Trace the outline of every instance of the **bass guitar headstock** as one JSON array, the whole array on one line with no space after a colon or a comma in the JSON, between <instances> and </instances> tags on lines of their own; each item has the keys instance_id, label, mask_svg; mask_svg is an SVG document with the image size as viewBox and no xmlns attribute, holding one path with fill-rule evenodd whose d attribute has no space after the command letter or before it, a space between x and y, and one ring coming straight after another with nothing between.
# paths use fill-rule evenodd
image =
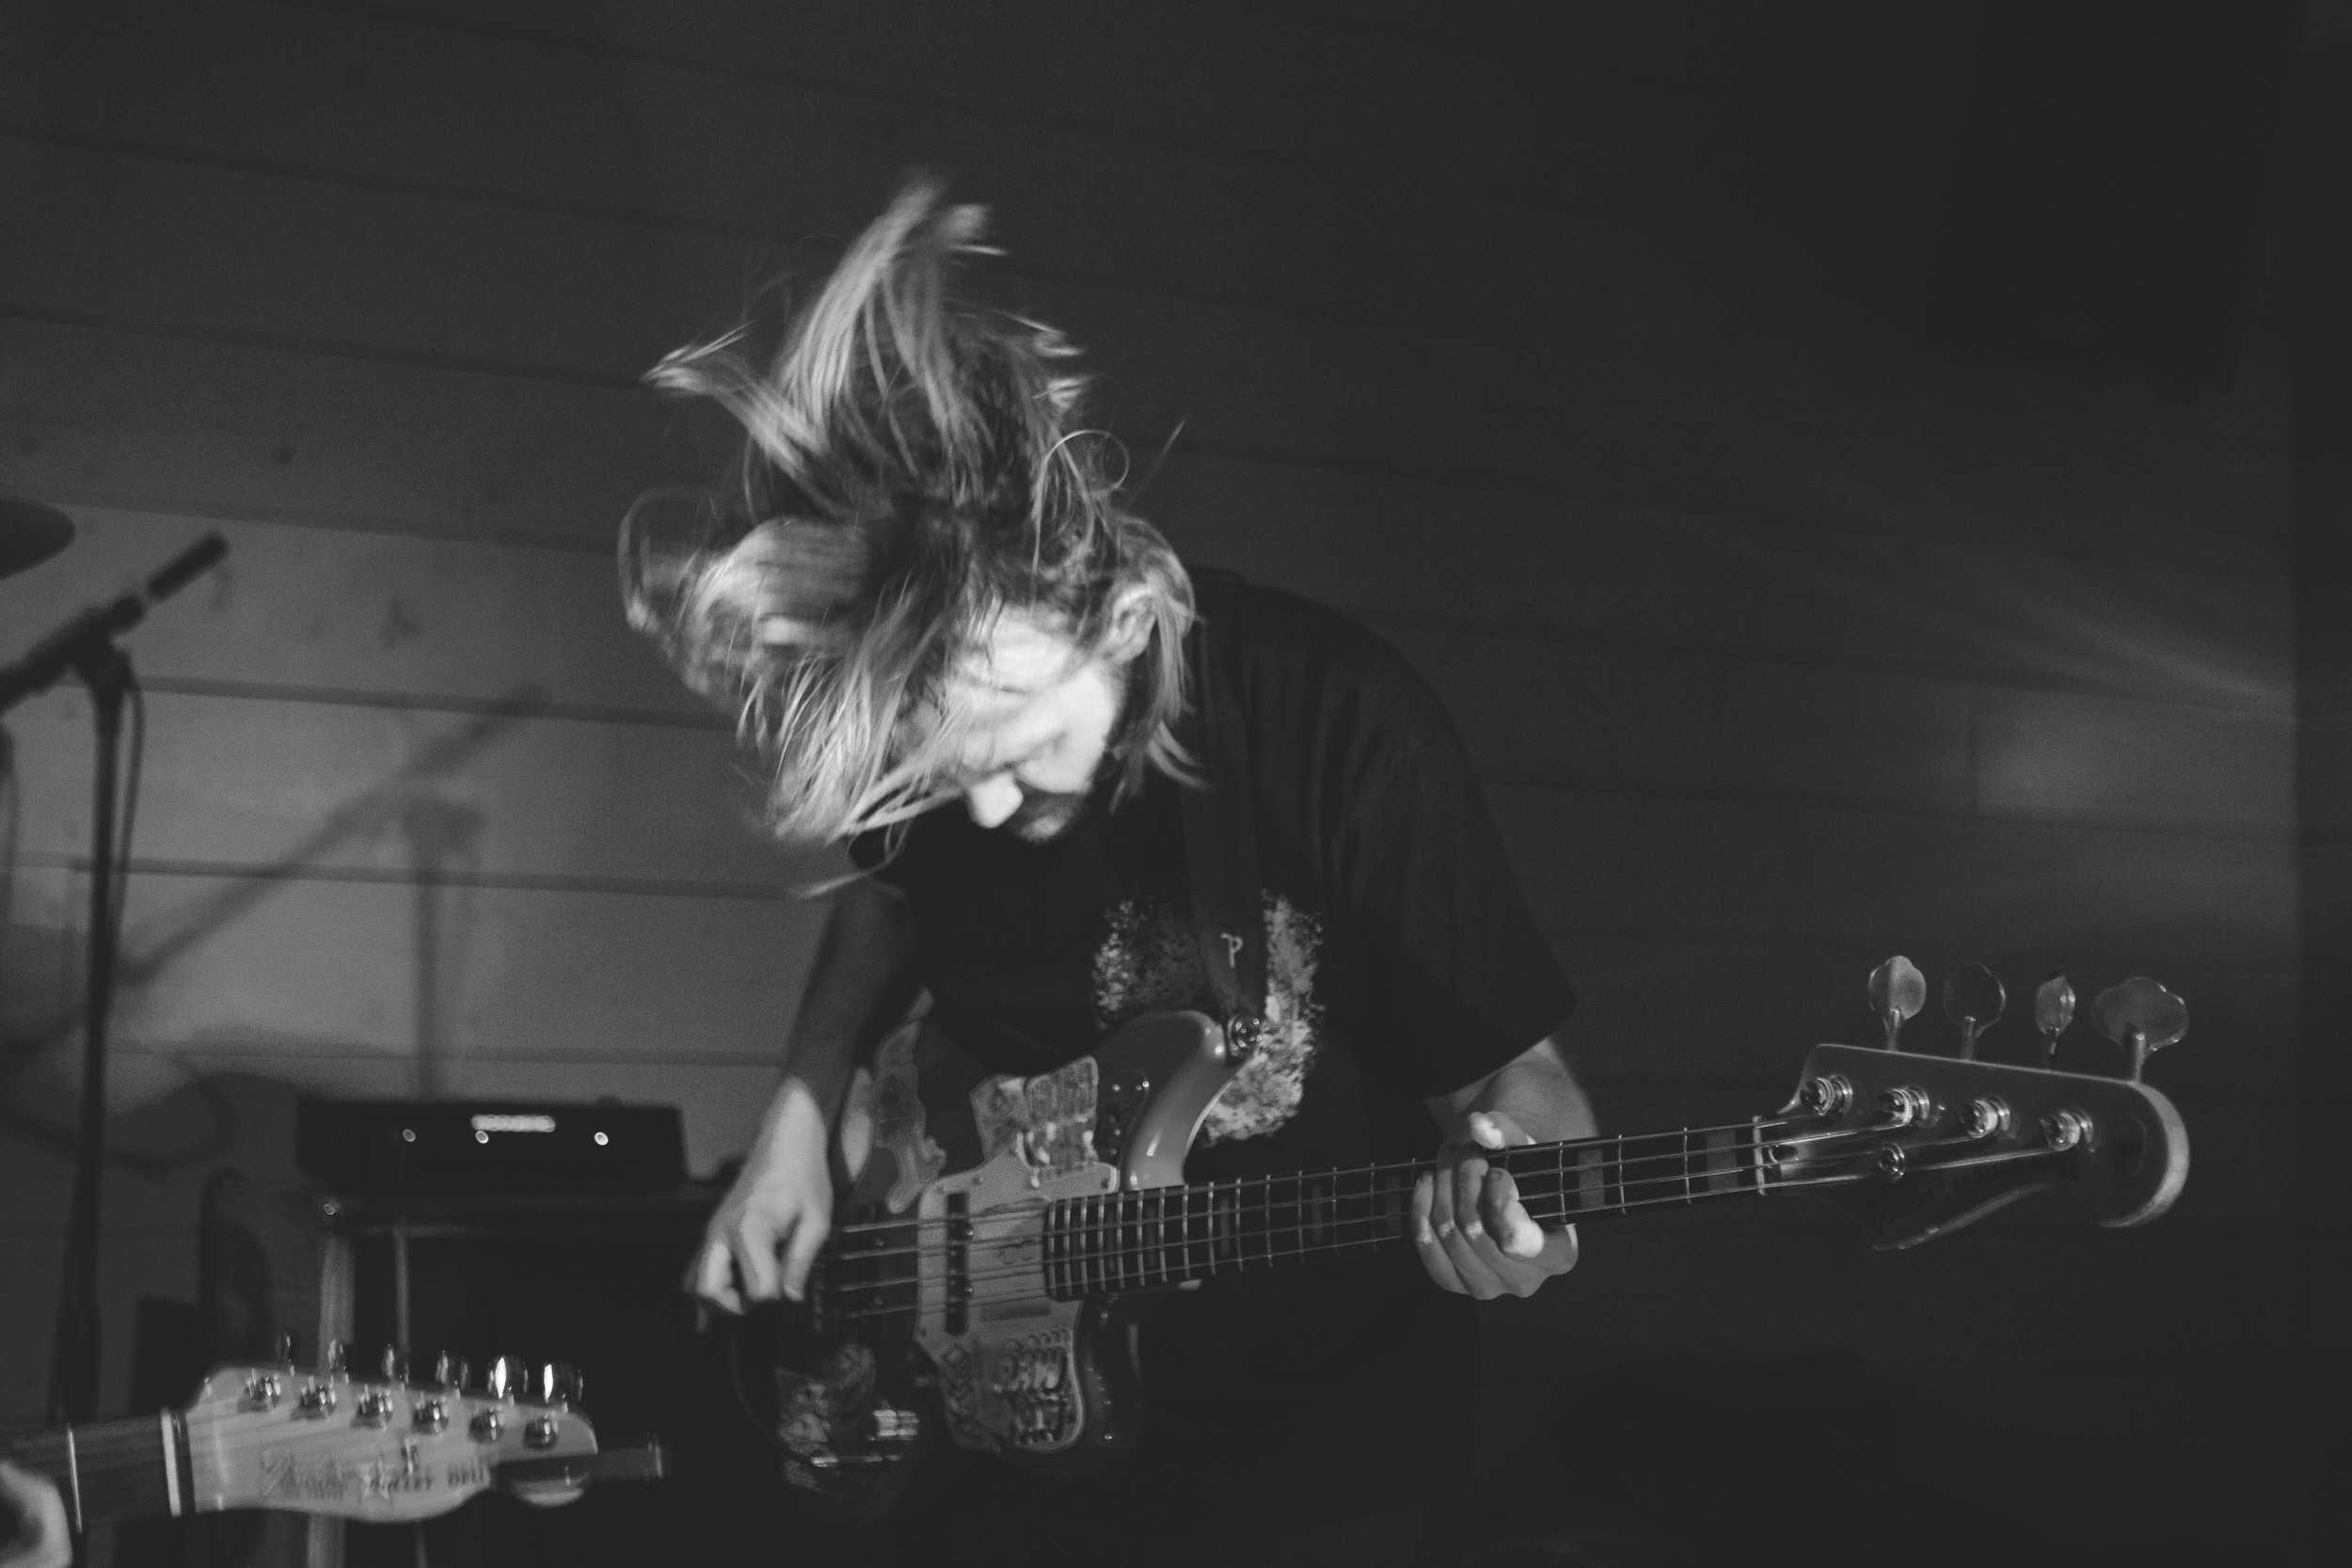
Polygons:
<instances>
[{"instance_id":1,"label":"bass guitar headstock","mask_svg":"<svg viewBox=\"0 0 2352 1568\"><path fill-rule=\"evenodd\" d=\"M379 1523L414 1521L447 1513L495 1485L531 1502L552 1505L575 1499L598 1443L589 1420L574 1407L580 1394L578 1374L557 1364L532 1368L511 1356L496 1360L483 1387L469 1388L467 1364L443 1356L430 1380L412 1381L396 1354L387 1351L380 1377L350 1375L340 1346L331 1343L325 1366L300 1370L291 1362L224 1365L211 1372L183 1413L194 1509L262 1508L310 1513Z\"/></svg>"},{"instance_id":2,"label":"bass guitar headstock","mask_svg":"<svg viewBox=\"0 0 2352 1568\"><path fill-rule=\"evenodd\" d=\"M1927 985L1908 960L1897 957L1872 974L1869 997L1884 1036L1879 1048L1820 1045L1808 1055L1796 1092L1781 1114L1765 1156L1783 1185L1827 1187L1861 1213L1881 1249L1899 1249L1945 1236L2014 1202L2042 1195L2074 1217L2114 1227L2140 1225L2165 1212L2185 1184L2188 1152L2185 1127L2167 1097L2140 1080L2150 1055L2185 1036L2188 1019L2182 1000L2153 980L2136 976L2100 993L2091 1008L2100 1028L2124 1053L2126 1072L2109 1076L2056 1070L2058 1041L2074 1014L2074 992L2063 976L2052 975L2037 991L2035 1022L2042 1036L2040 1067L1979 1060L1979 1037L2001 1016L2006 992L1989 970L1971 964L1947 979L1942 996L1959 1039L1956 1055L1934 1055L1905 1049L1902 1027L1924 1006Z\"/></svg>"}]
</instances>

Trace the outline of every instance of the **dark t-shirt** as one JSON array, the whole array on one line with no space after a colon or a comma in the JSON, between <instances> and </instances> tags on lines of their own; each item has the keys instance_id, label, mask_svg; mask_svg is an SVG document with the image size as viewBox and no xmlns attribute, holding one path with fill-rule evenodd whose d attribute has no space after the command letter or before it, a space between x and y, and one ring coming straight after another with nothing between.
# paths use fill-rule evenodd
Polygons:
<instances>
[{"instance_id":1,"label":"dark t-shirt","mask_svg":"<svg viewBox=\"0 0 2352 1568\"><path fill-rule=\"evenodd\" d=\"M1284 592L1243 583L1203 584L1202 614L1218 619L1214 647L1247 744L1268 941L1266 1041L1215 1104L1185 1164L1192 1181L1431 1157L1438 1139L1423 1100L1480 1080L1556 1029L1573 1006L1572 993L1531 916L1465 751L1435 695L1391 647L1346 618ZM1041 846L977 827L954 806L918 817L886 864L878 834L852 843L852 859L910 899L920 974L941 1010L998 1026L960 1038L993 1071L1034 1075L1088 1052L1104 1031L1142 1012L1184 1006L1216 1012L1197 946L1182 832L1180 785L1160 775L1113 811L1107 779L1065 834ZM1446 1339L1470 1332L1468 1301L1435 1289L1408 1248L1346 1262L1221 1279L1146 1304L1139 1351L1152 1400L1305 1404L1362 1375L1464 1384Z\"/></svg>"}]
</instances>

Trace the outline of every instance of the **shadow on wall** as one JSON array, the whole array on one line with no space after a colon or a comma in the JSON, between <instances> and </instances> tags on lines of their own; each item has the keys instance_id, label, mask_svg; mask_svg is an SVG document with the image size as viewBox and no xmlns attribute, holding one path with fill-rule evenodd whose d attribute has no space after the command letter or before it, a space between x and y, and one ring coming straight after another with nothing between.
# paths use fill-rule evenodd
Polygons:
<instances>
[{"instance_id":1,"label":"shadow on wall","mask_svg":"<svg viewBox=\"0 0 2352 1568\"><path fill-rule=\"evenodd\" d=\"M479 811L441 787L544 700L544 693L534 685L510 692L486 711L423 745L381 783L326 815L310 833L276 863L219 882L203 895L143 920L122 941L116 992L118 1006L168 973L180 958L232 926L293 881L336 846L390 837L402 842L416 894L418 1062L428 1090L446 1043L439 1033L440 999L448 987L438 966L449 953L446 877L468 863L485 821ZM85 1016L81 966L86 938L72 909L60 924L0 923L0 1132L63 1154L73 1147L80 1035ZM14 911L17 817L5 732L0 732L0 916ZM155 1157L109 1147L110 1162L153 1177Z\"/></svg>"}]
</instances>

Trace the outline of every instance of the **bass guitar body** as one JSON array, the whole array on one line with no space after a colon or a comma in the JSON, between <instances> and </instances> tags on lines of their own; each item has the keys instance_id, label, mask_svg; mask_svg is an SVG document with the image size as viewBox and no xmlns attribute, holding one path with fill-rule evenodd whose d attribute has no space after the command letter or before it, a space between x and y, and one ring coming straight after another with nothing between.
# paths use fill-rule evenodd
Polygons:
<instances>
[{"instance_id":1,"label":"bass guitar body","mask_svg":"<svg viewBox=\"0 0 2352 1568\"><path fill-rule=\"evenodd\" d=\"M878 1047L873 1070L873 1143L813 1275L806 1305L754 1314L738 1330L738 1382L783 1452L786 1479L849 1516L872 1516L900 1506L943 1449L968 1450L1042 1472L1075 1476L1098 1470L1134 1447L1139 1390L1120 1294L1178 1282L1164 1269L1147 1278L1143 1252L1099 1244L1142 1223L1141 1194L1182 1186L1184 1156L1216 1097L1235 1073L1221 1029L1201 1013L1173 1012L1141 1016L1104 1037L1093 1053L1030 1079L987 1074L941 1030L916 1021Z\"/></svg>"}]
</instances>

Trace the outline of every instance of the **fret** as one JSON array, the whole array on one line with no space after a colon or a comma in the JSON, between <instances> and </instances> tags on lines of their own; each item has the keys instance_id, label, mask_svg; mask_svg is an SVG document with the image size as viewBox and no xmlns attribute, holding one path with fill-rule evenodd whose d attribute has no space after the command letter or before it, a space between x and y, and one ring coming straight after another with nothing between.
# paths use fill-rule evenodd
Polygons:
<instances>
[{"instance_id":1,"label":"fret","mask_svg":"<svg viewBox=\"0 0 2352 1568\"><path fill-rule=\"evenodd\" d=\"M1144 1277L1146 1286L1153 1289L1168 1283L1166 1259L1165 1203L1161 1192L1140 1194L1141 1224L1144 1240Z\"/></svg>"},{"instance_id":2,"label":"fret","mask_svg":"<svg viewBox=\"0 0 2352 1568\"><path fill-rule=\"evenodd\" d=\"M1114 1291L1128 1288L1128 1255L1126 1243L1126 1196L1115 1193L1104 1197L1108 1227L1107 1244L1108 1264Z\"/></svg>"},{"instance_id":3,"label":"fret","mask_svg":"<svg viewBox=\"0 0 2352 1568\"><path fill-rule=\"evenodd\" d=\"M1115 1195L1104 1195L1093 1197L1097 1215L1097 1252L1102 1264L1103 1281L1106 1292L1115 1292L1120 1289L1124 1276L1120 1247L1119 1220L1119 1197Z\"/></svg>"},{"instance_id":4,"label":"fret","mask_svg":"<svg viewBox=\"0 0 2352 1568\"><path fill-rule=\"evenodd\" d=\"M1139 1194L1122 1193L1116 1199L1120 1218L1120 1276L1122 1285L1131 1290L1143 1285L1142 1267L1143 1257L1139 1210Z\"/></svg>"},{"instance_id":5,"label":"fret","mask_svg":"<svg viewBox=\"0 0 2352 1568\"><path fill-rule=\"evenodd\" d=\"M1102 1266L1104 1287L1107 1292L1117 1292L1122 1282L1122 1262L1119 1243L1119 1198L1116 1194L1099 1196L1090 1200L1095 1204L1097 1216L1097 1251Z\"/></svg>"},{"instance_id":6,"label":"fret","mask_svg":"<svg viewBox=\"0 0 2352 1568\"><path fill-rule=\"evenodd\" d=\"M177 1514L186 1510L182 1489L181 1425L175 1412L66 1427L52 1432L33 1433L0 1448L0 1454L45 1477L59 1489L72 1526L78 1531L97 1524L157 1513Z\"/></svg>"},{"instance_id":7,"label":"fret","mask_svg":"<svg viewBox=\"0 0 2352 1568\"><path fill-rule=\"evenodd\" d=\"M1410 1238L1412 1192L1426 1164L1391 1164L1277 1173L1073 1197L1051 1206L1042 1249L1047 1288L1061 1300L1168 1286ZM1670 1204L1692 1206L1711 1197L1773 1193L1788 1180L1763 1117L1743 1123L1523 1146L1489 1154L1489 1165L1511 1171L1529 1210L1546 1227Z\"/></svg>"}]
</instances>

